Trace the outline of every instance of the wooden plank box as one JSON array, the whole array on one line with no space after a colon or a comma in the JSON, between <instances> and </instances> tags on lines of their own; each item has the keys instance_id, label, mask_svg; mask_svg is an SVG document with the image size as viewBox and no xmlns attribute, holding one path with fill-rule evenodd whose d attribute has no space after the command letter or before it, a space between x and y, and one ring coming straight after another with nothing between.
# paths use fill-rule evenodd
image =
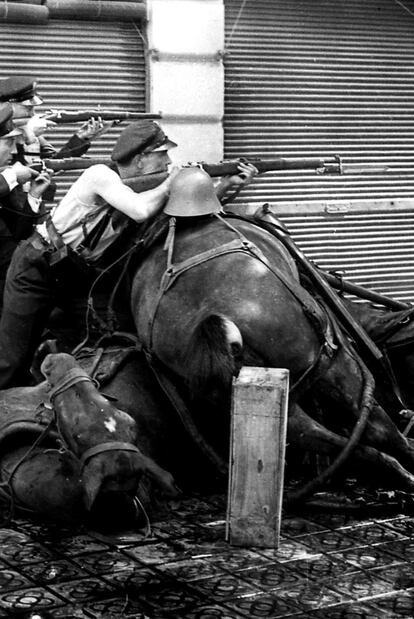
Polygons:
<instances>
[{"instance_id":1,"label":"wooden plank box","mask_svg":"<svg viewBox=\"0 0 414 619\"><path fill-rule=\"evenodd\" d=\"M288 369L253 367L244 367L233 383L230 456L228 498L226 528L226 539L234 546L277 548L279 543L283 487L289 381L289 373Z\"/></svg>"}]
</instances>

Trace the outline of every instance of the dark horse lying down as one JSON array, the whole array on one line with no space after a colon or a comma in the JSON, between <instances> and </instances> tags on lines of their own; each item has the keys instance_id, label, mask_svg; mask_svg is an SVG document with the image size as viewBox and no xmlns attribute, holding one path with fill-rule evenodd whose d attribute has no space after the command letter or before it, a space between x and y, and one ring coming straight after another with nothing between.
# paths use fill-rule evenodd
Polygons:
<instances>
[{"instance_id":1,"label":"dark horse lying down","mask_svg":"<svg viewBox=\"0 0 414 619\"><path fill-rule=\"evenodd\" d=\"M190 385L193 395L192 412L199 423L216 443L228 436L230 386L241 364L285 368L290 370L292 388L289 407L288 442L304 449L334 455L345 448L363 409L365 417L369 416L359 446L354 448L354 458L377 475L379 466L394 484L410 490L414 488L414 447L411 441L402 435L388 415L372 396L374 387L372 377L346 340L319 305L299 286L296 266L286 251L268 232L253 224L228 217L187 217L176 221L174 236L172 227L165 246L159 244L151 250L135 275L132 292L132 307L137 331L145 347L178 377ZM324 411L323 424L312 417L314 408L308 405L315 399Z\"/></svg>"},{"instance_id":2,"label":"dark horse lying down","mask_svg":"<svg viewBox=\"0 0 414 619\"><path fill-rule=\"evenodd\" d=\"M112 509L113 504L132 506L138 500L136 507L147 513L149 499L149 483L153 482L166 496L177 496L178 492L171 475L160 467L150 456L151 432L145 424L145 410L138 423L126 412L118 408L120 401L129 406L125 398L125 381L131 378L126 365L122 380L116 379L106 387L116 395L111 400L99 393L91 377L70 354L63 353L47 355L41 366L42 373L47 380L34 387L14 388L0 392L0 412L2 419L0 434L2 457L0 465L3 493L10 497L11 504L42 515L49 519L70 522L84 522L94 507L98 520L108 521L104 512ZM141 379L142 385L135 395L140 395L148 410L161 409L146 389L144 372ZM122 515L113 513L112 521L115 526L124 520ZM162 448L163 433L159 432L158 439ZM135 358L134 371L141 370ZM154 418L151 422L156 426L158 421ZM137 446L144 447L145 454ZM162 429L169 425L163 422Z\"/></svg>"}]
</instances>

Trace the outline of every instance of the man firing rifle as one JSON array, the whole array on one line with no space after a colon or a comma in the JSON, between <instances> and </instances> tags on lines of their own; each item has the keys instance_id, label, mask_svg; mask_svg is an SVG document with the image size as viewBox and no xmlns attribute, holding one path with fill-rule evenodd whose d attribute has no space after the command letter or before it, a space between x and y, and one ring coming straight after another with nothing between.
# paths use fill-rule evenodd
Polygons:
<instances>
[{"instance_id":1,"label":"man firing rifle","mask_svg":"<svg viewBox=\"0 0 414 619\"><path fill-rule=\"evenodd\" d=\"M136 222L142 222L155 215L163 207L168 195L170 182L176 172L175 168L168 174L170 159L167 151L177 145L169 139L157 123L150 121L135 122L127 127L117 141L112 153L118 172L102 164L90 167L79 177L45 223L40 225L28 240L20 244L13 256L6 280L3 311L0 323L0 389L27 384L32 356L39 343L47 320L54 303L55 269L59 267L60 259L70 259L71 252L76 253L76 259L84 259L90 264L94 264L119 236L119 214ZM240 164L241 179L238 175L222 180L217 190L220 197L226 191L249 182L256 172L254 167L246 164ZM137 194L124 183L142 175L155 175L164 174L165 180L153 189Z\"/></svg>"}]
</instances>

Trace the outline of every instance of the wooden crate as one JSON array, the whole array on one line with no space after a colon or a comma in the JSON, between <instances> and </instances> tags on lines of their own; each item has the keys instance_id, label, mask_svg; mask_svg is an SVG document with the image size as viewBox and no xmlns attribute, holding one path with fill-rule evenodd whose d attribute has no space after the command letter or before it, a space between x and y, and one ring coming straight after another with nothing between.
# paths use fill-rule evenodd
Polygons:
<instances>
[{"instance_id":1,"label":"wooden crate","mask_svg":"<svg viewBox=\"0 0 414 619\"><path fill-rule=\"evenodd\" d=\"M226 539L233 545L277 548L279 541L283 486L289 380L289 371L285 369L254 367L244 367L233 383L228 502L227 510Z\"/></svg>"}]
</instances>

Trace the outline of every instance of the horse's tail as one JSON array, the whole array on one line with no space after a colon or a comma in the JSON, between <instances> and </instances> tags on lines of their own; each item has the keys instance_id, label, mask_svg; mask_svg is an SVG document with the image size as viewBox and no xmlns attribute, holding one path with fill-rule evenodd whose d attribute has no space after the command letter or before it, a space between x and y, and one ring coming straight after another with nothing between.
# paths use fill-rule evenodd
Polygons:
<instances>
[{"instance_id":1,"label":"horse's tail","mask_svg":"<svg viewBox=\"0 0 414 619\"><path fill-rule=\"evenodd\" d=\"M211 314L198 321L189 341L186 356L187 376L190 390L195 394L205 394L212 391L226 389L231 385L232 377L236 375L240 369L243 349L242 337L239 328L230 320L221 314Z\"/></svg>"}]
</instances>

